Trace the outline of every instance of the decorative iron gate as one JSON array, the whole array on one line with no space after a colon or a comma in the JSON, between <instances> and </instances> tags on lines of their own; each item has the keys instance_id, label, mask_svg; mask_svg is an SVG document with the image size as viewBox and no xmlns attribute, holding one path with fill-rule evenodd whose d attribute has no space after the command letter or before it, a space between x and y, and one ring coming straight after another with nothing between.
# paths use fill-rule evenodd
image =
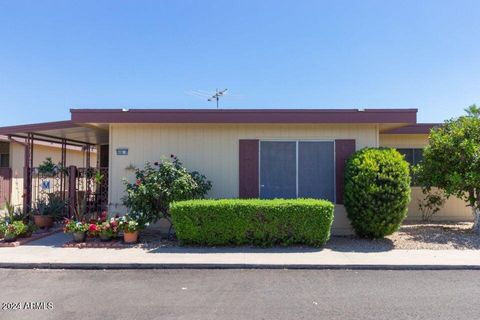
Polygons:
<instances>
[{"instance_id":1,"label":"decorative iron gate","mask_svg":"<svg viewBox=\"0 0 480 320\"><path fill-rule=\"evenodd\" d=\"M11 184L12 172L11 168L7 167L0 167L0 208L4 207L7 201L10 201L11 191Z\"/></svg>"},{"instance_id":2,"label":"decorative iron gate","mask_svg":"<svg viewBox=\"0 0 480 320\"><path fill-rule=\"evenodd\" d=\"M81 207L85 214L89 214L89 215L101 212L108 209L108 168L93 168L76 168L75 191L75 203L77 208ZM75 170L72 167L71 170Z\"/></svg>"}]
</instances>

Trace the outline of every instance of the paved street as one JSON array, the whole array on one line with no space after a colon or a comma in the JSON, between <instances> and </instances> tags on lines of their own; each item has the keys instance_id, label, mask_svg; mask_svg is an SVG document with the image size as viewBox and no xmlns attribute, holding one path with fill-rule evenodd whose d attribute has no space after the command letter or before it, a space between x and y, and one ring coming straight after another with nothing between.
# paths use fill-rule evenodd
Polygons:
<instances>
[{"instance_id":1,"label":"paved street","mask_svg":"<svg viewBox=\"0 0 480 320\"><path fill-rule=\"evenodd\" d=\"M0 269L1 296L1 303L20 303L22 310L1 310L0 319L313 319L479 319L480 307L475 297L480 297L480 271L374 271L286 270L124 270L93 271L79 270L16 270ZM43 306L50 310L25 310L27 302L46 302Z\"/></svg>"}]
</instances>

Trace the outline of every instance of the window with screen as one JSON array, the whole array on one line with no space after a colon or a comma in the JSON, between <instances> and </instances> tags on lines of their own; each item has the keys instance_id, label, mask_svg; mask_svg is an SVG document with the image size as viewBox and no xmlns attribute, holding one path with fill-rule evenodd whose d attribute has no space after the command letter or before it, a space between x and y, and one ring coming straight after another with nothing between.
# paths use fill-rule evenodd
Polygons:
<instances>
[{"instance_id":1,"label":"window with screen","mask_svg":"<svg viewBox=\"0 0 480 320\"><path fill-rule=\"evenodd\" d=\"M415 166L421 162L423 158L423 149L421 148L397 148L397 151L403 155L404 155L405 160L409 163L411 167ZM412 181L412 186L418 186L415 182L415 178L411 171Z\"/></svg>"},{"instance_id":2,"label":"window with screen","mask_svg":"<svg viewBox=\"0 0 480 320\"><path fill-rule=\"evenodd\" d=\"M260 141L260 197L265 199L278 198L314 198L323 199L334 201L335 180L334 153L335 149L333 141Z\"/></svg>"}]
</instances>

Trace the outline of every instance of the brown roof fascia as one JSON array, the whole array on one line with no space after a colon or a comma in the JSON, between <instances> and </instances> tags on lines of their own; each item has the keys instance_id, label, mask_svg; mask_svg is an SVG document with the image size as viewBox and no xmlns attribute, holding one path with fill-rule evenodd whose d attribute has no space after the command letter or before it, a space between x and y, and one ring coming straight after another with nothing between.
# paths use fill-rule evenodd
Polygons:
<instances>
[{"instance_id":1,"label":"brown roof fascia","mask_svg":"<svg viewBox=\"0 0 480 320\"><path fill-rule=\"evenodd\" d=\"M419 123L417 124L411 125L386 131L385 132L381 132L381 134L429 134L432 128L438 127L442 125L441 123Z\"/></svg>"},{"instance_id":2,"label":"brown roof fascia","mask_svg":"<svg viewBox=\"0 0 480 320\"><path fill-rule=\"evenodd\" d=\"M349 124L360 123L416 123L417 109L367 109L363 110L353 109L232 109L228 110L202 109L132 109L128 110L114 109L70 109L73 123L265 123L269 124L278 123L288 124L307 123L344 123Z\"/></svg>"},{"instance_id":3,"label":"brown roof fascia","mask_svg":"<svg viewBox=\"0 0 480 320\"><path fill-rule=\"evenodd\" d=\"M78 127L81 127L70 120L65 121L50 122L31 124L12 126L0 127L0 135L6 135L24 133L49 130L64 129Z\"/></svg>"}]
</instances>

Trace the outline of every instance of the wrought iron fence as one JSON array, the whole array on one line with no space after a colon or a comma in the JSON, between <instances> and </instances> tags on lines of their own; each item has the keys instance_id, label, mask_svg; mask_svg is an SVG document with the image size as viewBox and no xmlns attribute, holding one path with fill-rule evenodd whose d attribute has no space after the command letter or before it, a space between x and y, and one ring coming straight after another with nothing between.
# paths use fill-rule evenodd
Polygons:
<instances>
[{"instance_id":1,"label":"wrought iron fence","mask_svg":"<svg viewBox=\"0 0 480 320\"><path fill-rule=\"evenodd\" d=\"M41 172L36 168L30 168L31 172L30 174L32 180L31 189L32 187L31 193L32 207L34 210L39 202L47 202L52 195L66 201L67 197L68 183L67 174L67 170L58 170L50 172ZM66 207L62 213L62 214L66 214Z\"/></svg>"},{"instance_id":2,"label":"wrought iron fence","mask_svg":"<svg viewBox=\"0 0 480 320\"><path fill-rule=\"evenodd\" d=\"M77 168L76 172L75 187L77 207L82 207L85 214L90 214L99 213L104 210L107 210L108 206L108 168Z\"/></svg>"},{"instance_id":3,"label":"wrought iron fence","mask_svg":"<svg viewBox=\"0 0 480 320\"><path fill-rule=\"evenodd\" d=\"M79 209L83 211L82 213L89 215L102 212L108 208L108 168L79 168L72 166L66 170L62 170L46 173L39 172L38 168L31 168L31 177L32 181L31 190L32 208L34 209L40 201L48 201L50 196L53 195L60 198L68 203L63 214L73 216L73 211Z\"/></svg>"}]
</instances>

